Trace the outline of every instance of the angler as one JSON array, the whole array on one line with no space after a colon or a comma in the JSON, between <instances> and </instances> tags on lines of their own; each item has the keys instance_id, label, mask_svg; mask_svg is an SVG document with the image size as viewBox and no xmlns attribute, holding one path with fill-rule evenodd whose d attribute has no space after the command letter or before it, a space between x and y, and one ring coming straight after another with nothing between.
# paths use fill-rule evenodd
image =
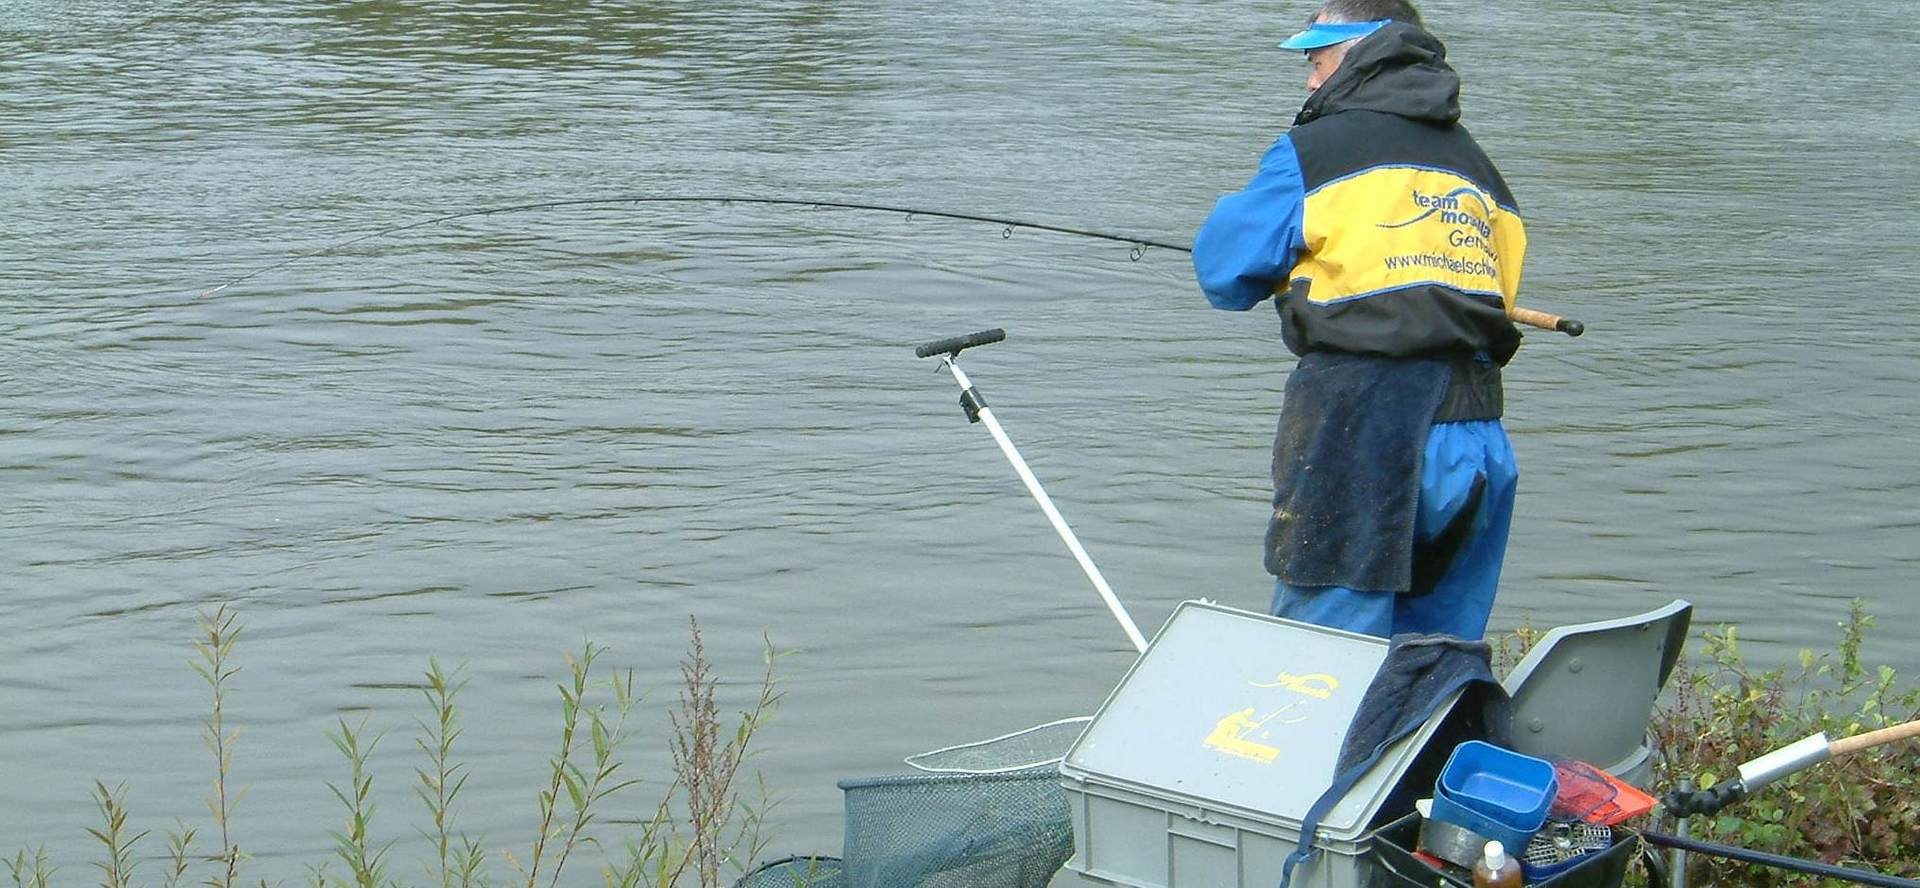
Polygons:
<instances>
[{"instance_id":1,"label":"angler","mask_svg":"<svg viewBox=\"0 0 1920 888\"><path fill-rule=\"evenodd\" d=\"M1527 239L1515 202L1498 170L1459 122L1459 79L1408 0L1328 0L1282 48L1305 51L1310 67L1306 104L1242 191L1221 199L1195 239L1193 258L1199 285L1215 308L1244 311L1271 298L1281 315L1281 338L1300 359L1288 377L1273 455L1274 506L1266 534L1265 564L1277 580L1270 612L1278 616L1379 636L1434 632L1478 640L1485 632L1503 559L1519 472L1502 417L1501 371L1521 340L1511 320Z\"/></svg>"}]
</instances>

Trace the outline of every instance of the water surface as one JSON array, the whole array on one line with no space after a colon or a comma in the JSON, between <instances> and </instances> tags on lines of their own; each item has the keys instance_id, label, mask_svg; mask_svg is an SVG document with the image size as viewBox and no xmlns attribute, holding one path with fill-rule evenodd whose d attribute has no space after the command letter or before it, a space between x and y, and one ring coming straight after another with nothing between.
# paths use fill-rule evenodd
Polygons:
<instances>
[{"instance_id":1,"label":"water surface","mask_svg":"<svg viewBox=\"0 0 1920 888\"><path fill-rule=\"evenodd\" d=\"M137 828L197 823L210 763L195 736L206 693L186 665L196 612L228 603L247 625L229 717L242 726L234 778L251 786L235 836L263 878L294 881L327 855L344 768L321 734L341 719L389 734L377 760L385 835L411 835L414 685L430 656L465 668L472 777L463 825L500 846L530 844L535 786L557 730L563 655L591 637L650 690L632 750L641 784L616 813L641 814L662 785L666 716L690 613L731 681L753 677L764 635L780 648L785 702L758 763L778 793L775 852L839 848L839 777L897 772L901 756L1093 710L1129 662L1130 648L983 430L963 421L951 382L909 352L923 340L1001 325L1009 342L967 354L966 366L1121 596L1149 631L1187 597L1263 608L1270 586L1259 566L1269 436L1289 360L1272 314L1208 311L1180 254L932 218L731 205L604 205L470 217L362 241L196 296L265 266L384 228L478 207L631 194L720 193L864 201L1034 219L1185 243L1218 194L1238 187L1302 100L1303 63L1270 47L1307 12L1227 3L946 2L367 3L15 0L0 14L0 569L0 848L45 841L70 878L85 870L91 780L128 780ZM1685 596L1705 622L1736 622L1763 663L1824 643L1856 595L1881 617L1868 657L1920 670L1916 473L1915 194L1920 30L1897 7L1848 1L1816 18L1786 7L1715 9L1542 0L1512 8L1435 0L1425 9L1465 75L1467 119L1514 185L1533 235L1523 302L1587 320L1585 339L1534 334L1508 372L1509 419L1525 475L1495 627L1621 616Z\"/></svg>"}]
</instances>

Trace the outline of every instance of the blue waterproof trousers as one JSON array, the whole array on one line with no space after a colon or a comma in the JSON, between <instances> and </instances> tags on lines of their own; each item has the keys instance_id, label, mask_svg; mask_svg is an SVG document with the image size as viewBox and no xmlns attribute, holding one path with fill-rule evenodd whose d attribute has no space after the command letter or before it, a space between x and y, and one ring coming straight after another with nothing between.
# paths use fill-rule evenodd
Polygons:
<instances>
[{"instance_id":1,"label":"blue waterproof trousers","mask_svg":"<svg viewBox=\"0 0 1920 888\"><path fill-rule=\"evenodd\" d=\"M1436 423L1430 429L1423 457L1415 532L1417 544L1436 539L1468 504L1477 478L1485 478L1485 487L1467 533L1432 591L1420 596L1404 596L1391 592L1364 592L1336 586L1296 587L1278 581L1271 610L1275 616L1381 637L1404 633L1440 633L1473 640L1484 636L1503 563L1517 485L1518 469L1510 441L1499 419Z\"/></svg>"}]
</instances>

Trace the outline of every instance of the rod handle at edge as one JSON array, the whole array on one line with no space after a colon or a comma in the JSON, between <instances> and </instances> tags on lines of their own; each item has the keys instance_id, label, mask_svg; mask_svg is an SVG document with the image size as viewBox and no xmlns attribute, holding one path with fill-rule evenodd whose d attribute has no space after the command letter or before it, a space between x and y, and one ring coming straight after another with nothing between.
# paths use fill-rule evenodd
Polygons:
<instances>
[{"instance_id":1,"label":"rod handle at edge","mask_svg":"<svg viewBox=\"0 0 1920 888\"><path fill-rule=\"evenodd\" d=\"M1585 327L1581 321L1530 309L1514 307L1507 310L1508 317L1516 323L1564 333L1571 337L1578 337L1584 333Z\"/></svg>"},{"instance_id":2,"label":"rod handle at edge","mask_svg":"<svg viewBox=\"0 0 1920 888\"><path fill-rule=\"evenodd\" d=\"M1845 738L1831 742L1829 746L1829 755L1838 756L1907 738L1920 736L1920 719L1906 723Z\"/></svg>"}]
</instances>

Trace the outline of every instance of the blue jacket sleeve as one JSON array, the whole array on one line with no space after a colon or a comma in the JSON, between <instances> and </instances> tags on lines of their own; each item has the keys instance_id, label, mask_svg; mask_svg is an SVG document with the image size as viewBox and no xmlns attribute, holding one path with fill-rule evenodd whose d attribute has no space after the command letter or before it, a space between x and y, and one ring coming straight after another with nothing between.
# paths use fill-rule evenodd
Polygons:
<instances>
[{"instance_id":1,"label":"blue jacket sleeve","mask_svg":"<svg viewBox=\"0 0 1920 888\"><path fill-rule=\"evenodd\" d=\"M1263 157L1258 172L1242 191L1221 198L1195 237L1192 256L1199 286L1215 308L1239 311L1248 310L1271 295L1275 286L1290 272L1304 246L1303 225L1304 190L1302 173L1291 141L1283 135Z\"/></svg>"}]
</instances>

